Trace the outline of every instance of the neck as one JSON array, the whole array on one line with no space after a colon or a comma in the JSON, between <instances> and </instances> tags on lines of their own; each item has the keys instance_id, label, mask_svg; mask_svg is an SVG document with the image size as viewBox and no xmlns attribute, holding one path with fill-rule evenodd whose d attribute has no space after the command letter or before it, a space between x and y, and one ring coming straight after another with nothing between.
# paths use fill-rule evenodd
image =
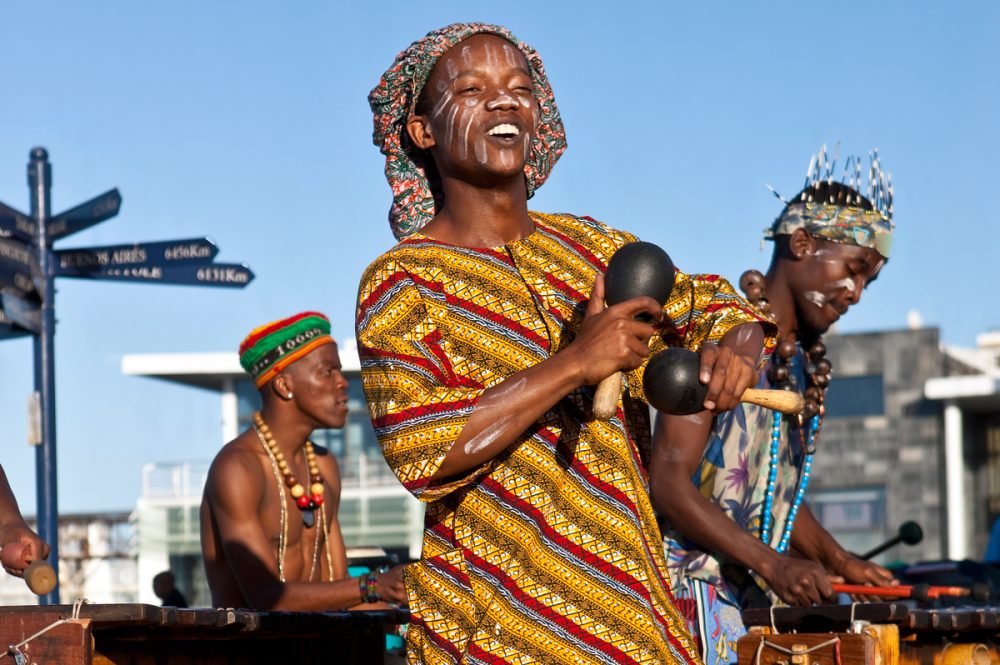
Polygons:
<instances>
[{"instance_id":1,"label":"neck","mask_svg":"<svg viewBox=\"0 0 1000 665\"><path fill-rule=\"evenodd\" d=\"M486 188L467 181L446 177L442 179L445 202L440 212L422 231L426 235L450 244L469 247L497 247L526 237L534 231L534 224L528 214L526 186L523 175L519 174L498 185L494 183Z\"/></svg>"},{"instance_id":2,"label":"neck","mask_svg":"<svg viewBox=\"0 0 1000 665\"><path fill-rule=\"evenodd\" d=\"M261 410L261 415L271 432L275 444L286 457L290 458L301 451L315 428L311 424L303 422L300 413L284 408L285 404L277 405L273 403L266 403Z\"/></svg>"},{"instance_id":3,"label":"neck","mask_svg":"<svg viewBox=\"0 0 1000 665\"><path fill-rule=\"evenodd\" d=\"M781 263L776 261L765 276L764 289L774 321L778 328L779 338L788 339L793 336L797 336L799 327L795 310L794 299Z\"/></svg>"}]
</instances>

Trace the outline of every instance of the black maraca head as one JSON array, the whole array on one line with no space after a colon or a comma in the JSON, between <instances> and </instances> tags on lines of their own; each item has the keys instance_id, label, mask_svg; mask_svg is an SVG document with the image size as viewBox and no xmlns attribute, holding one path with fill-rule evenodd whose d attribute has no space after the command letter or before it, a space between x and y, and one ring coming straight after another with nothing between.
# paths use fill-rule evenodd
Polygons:
<instances>
[{"instance_id":1,"label":"black maraca head","mask_svg":"<svg viewBox=\"0 0 1000 665\"><path fill-rule=\"evenodd\" d=\"M649 296L662 306L666 303L674 285L675 275L675 267L668 254L655 244L642 241L638 241L624 245L618 249L609 261L605 275L605 300L608 305L614 305L639 296Z\"/></svg>"},{"instance_id":2,"label":"black maraca head","mask_svg":"<svg viewBox=\"0 0 1000 665\"><path fill-rule=\"evenodd\" d=\"M697 353L681 348L669 348L654 355L649 361L645 370L643 381L644 391L651 406L663 413L671 415L690 415L704 410L704 402L708 387L699 381L700 365L700 358Z\"/></svg>"}]
</instances>

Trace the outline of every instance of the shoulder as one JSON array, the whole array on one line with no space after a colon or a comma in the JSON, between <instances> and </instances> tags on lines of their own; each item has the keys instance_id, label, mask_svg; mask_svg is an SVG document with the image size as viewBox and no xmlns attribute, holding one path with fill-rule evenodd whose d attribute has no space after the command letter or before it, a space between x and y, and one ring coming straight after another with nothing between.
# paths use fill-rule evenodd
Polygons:
<instances>
[{"instance_id":1,"label":"shoulder","mask_svg":"<svg viewBox=\"0 0 1000 665\"><path fill-rule=\"evenodd\" d=\"M564 237L589 249L599 250L603 254L612 254L619 248L624 245L637 240L636 236L628 232L617 229L590 216L584 216L567 213L557 213L551 214L532 212L532 216L542 229L560 236Z\"/></svg>"},{"instance_id":2,"label":"shoulder","mask_svg":"<svg viewBox=\"0 0 1000 665\"><path fill-rule=\"evenodd\" d=\"M247 431L232 441L226 444L215 457L210 467L206 481L206 493L215 496L231 487L259 487L264 474L259 459L259 452L252 447L255 437L251 431Z\"/></svg>"}]
</instances>

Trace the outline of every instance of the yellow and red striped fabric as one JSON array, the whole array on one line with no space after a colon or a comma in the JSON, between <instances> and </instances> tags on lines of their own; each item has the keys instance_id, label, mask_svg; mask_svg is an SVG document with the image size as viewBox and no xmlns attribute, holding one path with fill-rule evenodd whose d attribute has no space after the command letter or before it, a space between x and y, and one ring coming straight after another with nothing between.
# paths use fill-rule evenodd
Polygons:
<instances>
[{"instance_id":1,"label":"yellow and red striped fabric","mask_svg":"<svg viewBox=\"0 0 1000 665\"><path fill-rule=\"evenodd\" d=\"M629 387L614 419L604 423L591 418L593 387L578 387L501 455L452 483L432 485L429 481L486 389L547 358L573 341L595 279L617 248L635 238L587 218L531 213L537 229L525 239L494 249L470 249L443 244L418 233L404 240L369 266L361 281L356 322L364 386L373 422L388 464L406 488L427 504L422 558L405 572L412 619L408 635L409 663L660 663L697 661L693 645L672 602L659 532L647 494L646 466L649 449L649 414L641 392L641 369L625 377ZM674 294L665 309L670 319L652 345L683 344L692 348L721 337L729 328L758 318L721 277L678 274Z\"/></svg>"}]
</instances>

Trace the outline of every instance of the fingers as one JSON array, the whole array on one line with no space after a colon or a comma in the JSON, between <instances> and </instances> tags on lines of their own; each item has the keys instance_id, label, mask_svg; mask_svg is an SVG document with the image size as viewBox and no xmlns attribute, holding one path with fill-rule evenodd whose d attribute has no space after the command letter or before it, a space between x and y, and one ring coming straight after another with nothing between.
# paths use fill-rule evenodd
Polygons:
<instances>
[{"instance_id":1,"label":"fingers","mask_svg":"<svg viewBox=\"0 0 1000 665\"><path fill-rule=\"evenodd\" d=\"M755 382L755 372L751 361L744 356L735 353L728 348L716 346L715 344L707 344L702 347L700 355L701 359L700 380L707 385L704 407L717 412L732 409L739 403L744 391Z\"/></svg>"},{"instance_id":2,"label":"fingers","mask_svg":"<svg viewBox=\"0 0 1000 665\"><path fill-rule=\"evenodd\" d=\"M586 316L589 317L597 314L604 310L605 306L605 294L604 277L602 274L598 274L595 279L590 298L587 303Z\"/></svg>"},{"instance_id":3,"label":"fingers","mask_svg":"<svg viewBox=\"0 0 1000 665\"><path fill-rule=\"evenodd\" d=\"M613 306L611 309L619 310L623 315L631 319L639 318L640 320L657 323L663 319L662 307L653 299L647 296L639 296L628 300Z\"/></svg>"}]
</instances>

